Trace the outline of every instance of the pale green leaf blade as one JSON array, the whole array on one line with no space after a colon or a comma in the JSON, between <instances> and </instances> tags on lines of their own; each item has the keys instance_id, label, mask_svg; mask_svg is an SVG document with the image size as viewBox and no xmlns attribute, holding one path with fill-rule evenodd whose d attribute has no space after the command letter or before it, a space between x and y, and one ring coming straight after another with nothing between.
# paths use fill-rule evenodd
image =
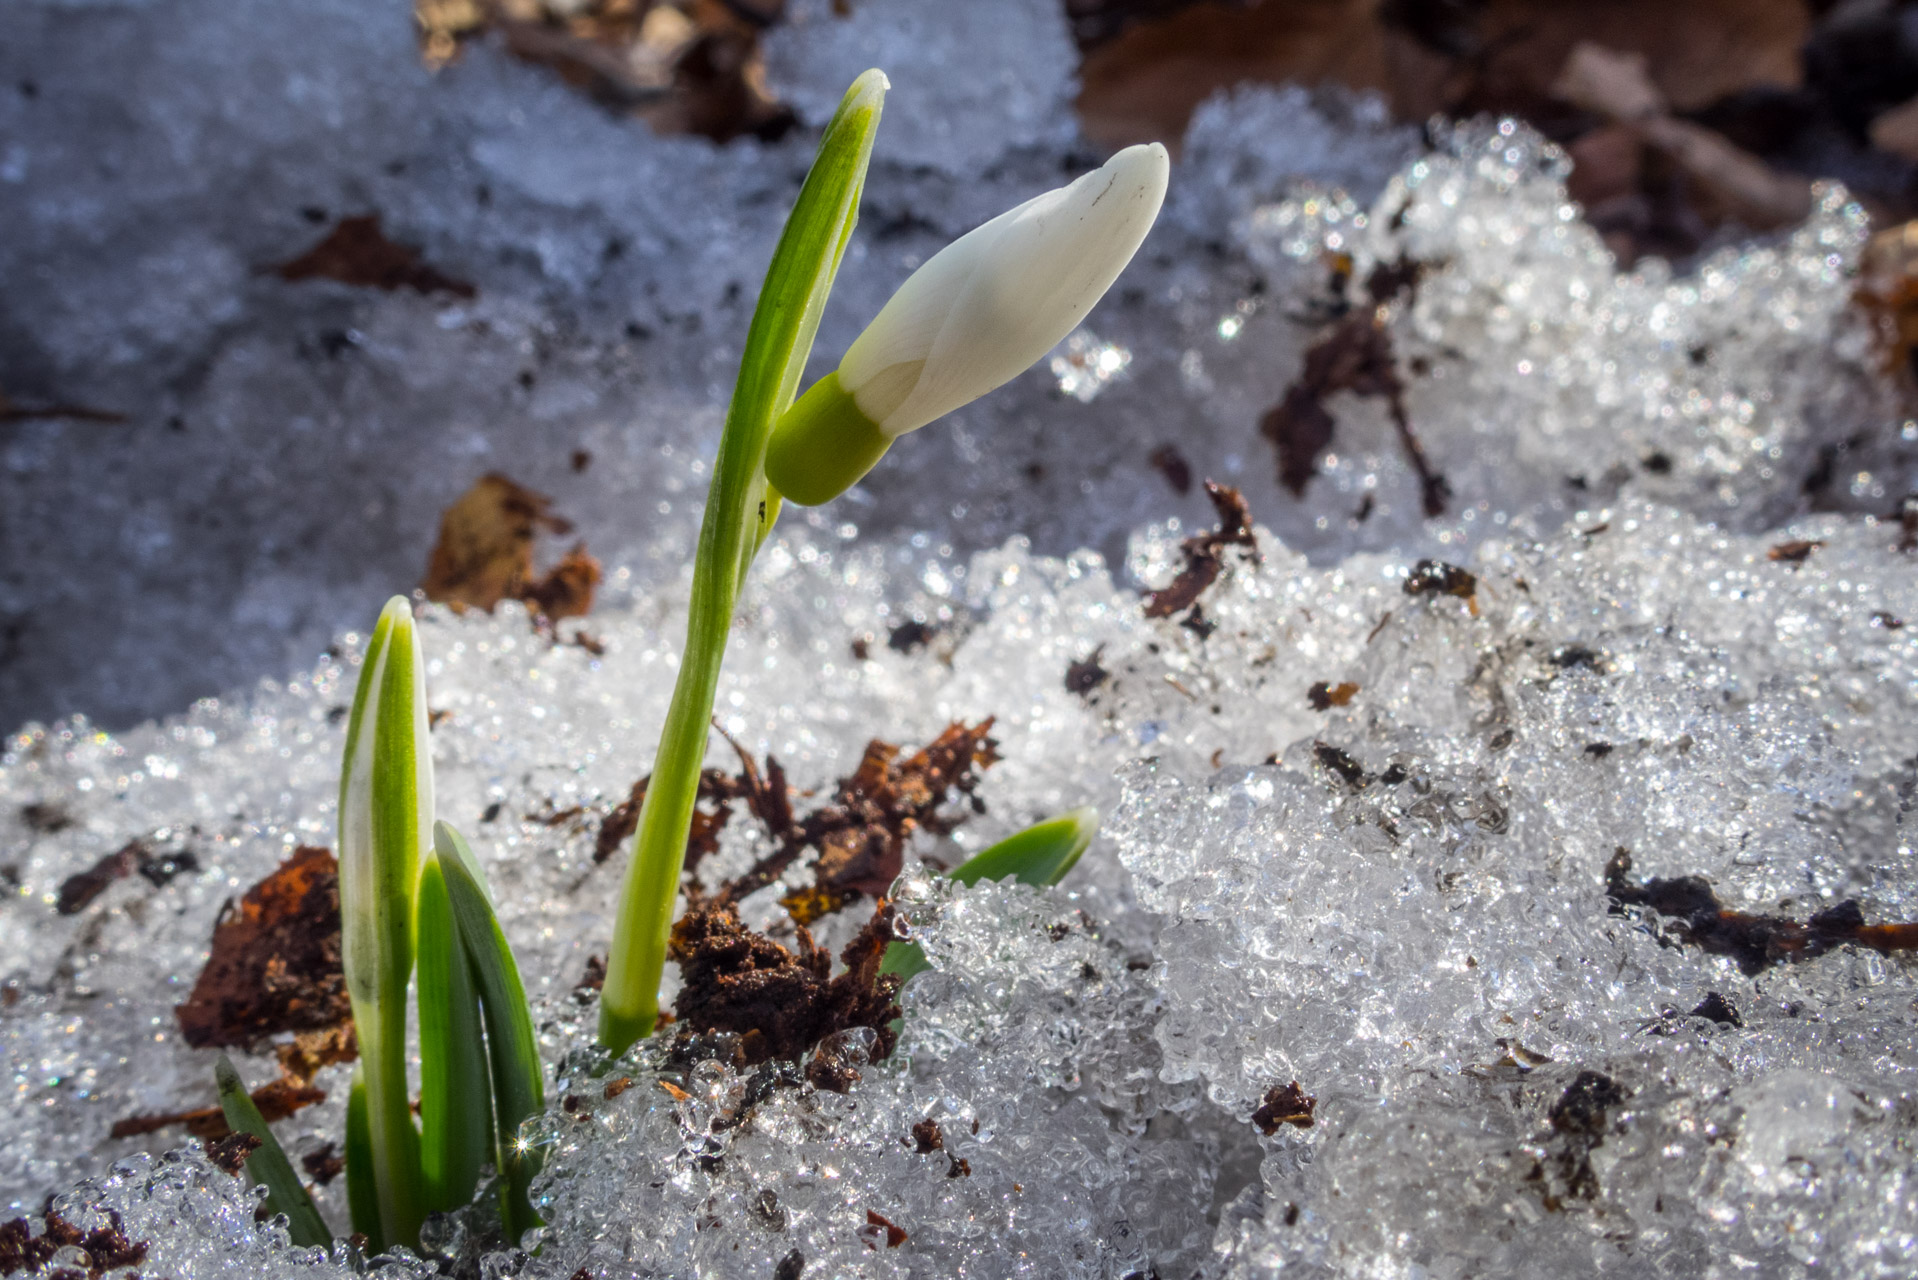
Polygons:
<instances>
[{"instance_id":1,"label":"pale green leaf blade","mask_svg":"<svg viewBox=\"0 0 1918 1280\"><path fill-rule=\"evenodd\" d=\"M385 1250L386 1240L380 1216L369 1115L363 1069L356 1065L349 1094L345 1134L345 1170L350 1221L354 1232L368 1238L368 1253L376 1254Z\"/></svg>"},{"instance_id":2,"label":"pale green leaf blade","mask_svg":"<svg viewBox=\"0 0 1918 1280\"><path fill-rule=\"evenodd\" d=\"M448 1211L471 1203L483 1165L493 1156L493 1131L486 1049L479 1000L453 911L440 857L429 853L423 862L417 905L417 985L421 1070L421 1162L428 1211Z\"/></svg>"},{"instance_id":3,"label":"pale green leaf blade","mask_svg":"<svg viewBox=\"0 0 1918 1280\"><path fill-rule=\"evenodd\" d=\"M262 1143L246 1158L246 1172L268 1189L267 1212L286 1214L291 1242L302 1247L327 1247L332 1238L307 1191L248 1092L246 1085L227 1056L221 1053L216 1064L216 1079L221 1109L230 1130L251 1135Z\"/></svg>"},{"instance_id":4,"label":"pale green leaf blade","mask_svg":"<svg viewBox=\"0 0 1918 1280\"><path fill-rule=\"evenodd\" d=\"M409 601L397 595L387 603L372 636L356 693L343 762L338 822L343 965L361 1052L373 1179L388 1244L415 1244L423 1212L419 1141L411 1110L407 1078L407 996L413 968L415 898L421 856L430 837L433 791L423 653Z\"/></svg>"},{"instance_id":5,"label":"pale green leaf blade","mask_svg":"<svg viewBox=\"0 0 1918 1280\"><path fill-rule=\"evenodd\" d=\"M518 1135L521 1122L544 1110L543 1068L519 969L477 872L478 865L464 839L443 821L435 827L437 863L443 872L450 904L480 1000L491 1067L493 1103L498 1122L498 1163L505 1185L503 1210L510 1238L517 1240L524 1231L541 1224L529 1201L528 1187L539 1166L537 1153L519 1146Z\"/></svg>"}]
</instances>

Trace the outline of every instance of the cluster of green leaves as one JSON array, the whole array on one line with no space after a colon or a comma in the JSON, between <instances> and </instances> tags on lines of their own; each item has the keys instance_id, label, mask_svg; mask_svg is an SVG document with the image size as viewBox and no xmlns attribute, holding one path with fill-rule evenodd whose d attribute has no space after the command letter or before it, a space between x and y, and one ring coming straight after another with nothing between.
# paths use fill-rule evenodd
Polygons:
<instances>
[{"instance_id":1,"label":"cluster of green leaves","mask_svg":"<svg viewBox=\"0 0 1918 1280\"><path fill-rule=\"evenodd\" d=\"M519 1140L520 1124L545 1107L542 1068L519 969L497 919L483 872L467 842L447 823L432 821L432 769L426 731L424 666L409 604L400 597L388 603L370 640L348 728L342 771L340 819L342 932L346 976L361 1053L349 1100L345 1148L348 1198L353 1228L377 1251L396 1244L417 1247L423 1216L472 1205L488 1164L497 1171L497 1211L509 1240L540 1223L528 1197L538 1155ZM269 1208L286 1213L296 1243L326 1244L325 1226L230 1064L223 1059L217 1079L230 1126L262 1140L247 1167L269 1190ZM419 1121L414 1122L407 1057L409 1007L418 1011Z\"/></svg>"}]
</instances>

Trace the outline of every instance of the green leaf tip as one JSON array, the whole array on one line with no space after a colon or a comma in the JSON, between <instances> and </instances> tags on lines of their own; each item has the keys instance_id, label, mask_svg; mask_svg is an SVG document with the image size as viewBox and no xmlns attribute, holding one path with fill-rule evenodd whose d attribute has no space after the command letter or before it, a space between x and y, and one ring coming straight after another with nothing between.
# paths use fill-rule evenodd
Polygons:
<instances>
[{"instance_id":1,"label":"green leaf tip","mask_svg":"<svg viewBox=\"0 0 1918 1280\"><path fill-rule=\"evenodd\" d=\"M949 873L951 879L970 886L983 879L1000 880L1015 878L1021 883L1041 887L1056 885L1073 867L1098 832L1100 816L1096 807L1084 806L1031 826L981 851Z\"/></svg>"},{"instance_id":2,"label":"green leaf tip","mask_svg":"<svg viewBox=\"0 0 1918 1280\"><path fill-rule=\"evenodd\" d=\"M257 1138L260 1144L246 1159L245 1170L254 1180L267 1188L266 1211L286 1215L290 1239L297 1246L325 1248L332 1238L307 1191L251 1097L244 1081L226 1054L221 1053L216 1061L215 1076L222 1113L230 1130Z\"/></svg>"}]
</instances>

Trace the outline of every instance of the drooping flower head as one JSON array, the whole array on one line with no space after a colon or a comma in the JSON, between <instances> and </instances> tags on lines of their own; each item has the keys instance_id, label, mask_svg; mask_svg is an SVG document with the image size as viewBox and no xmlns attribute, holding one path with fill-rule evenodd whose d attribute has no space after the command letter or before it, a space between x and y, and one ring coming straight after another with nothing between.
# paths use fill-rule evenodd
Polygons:
<instances>
[{"instance_id":1,"label":"drooping flower head","mask_svg":"<svg viewBox=\"0 0 1918 1280\"><path fill-rule=\"evenodd\" d=\"M765 472L772 485L789 498L807 506L827 501L859 481L895 439L995 389L1033 364L1076 327L1125 268L1149 231L1163 202L1169 170L1166 148L1155 143L1125 148L1099 169L1002 214L945 247L907 280L846 352L838 369L808 390L778 423L768 447Z\"/></svg>"}]
</instances>

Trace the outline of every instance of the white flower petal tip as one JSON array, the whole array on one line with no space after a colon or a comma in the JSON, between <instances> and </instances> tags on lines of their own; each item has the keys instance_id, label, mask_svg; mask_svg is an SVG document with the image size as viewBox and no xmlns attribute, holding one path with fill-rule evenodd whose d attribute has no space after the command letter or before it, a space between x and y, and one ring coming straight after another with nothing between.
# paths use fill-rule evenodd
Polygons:
<instances>
[{"instance_id":1,"label":"white flower petal tip","mask_svg":"<svg viewBox=\"0 0 1918 1280\"><path fill-rule=\"evenodd\" d=\"M910 277L848 350L838 370L840 384L884 436L893 438L924 425L1007 382L1041 358L1078 325L1125 268L1149 232L1162 206L1169 176L1169 155L1161 143L1124 148L1097 170L1000 215L947 246Z\"/></svg>"}]
</instances>

